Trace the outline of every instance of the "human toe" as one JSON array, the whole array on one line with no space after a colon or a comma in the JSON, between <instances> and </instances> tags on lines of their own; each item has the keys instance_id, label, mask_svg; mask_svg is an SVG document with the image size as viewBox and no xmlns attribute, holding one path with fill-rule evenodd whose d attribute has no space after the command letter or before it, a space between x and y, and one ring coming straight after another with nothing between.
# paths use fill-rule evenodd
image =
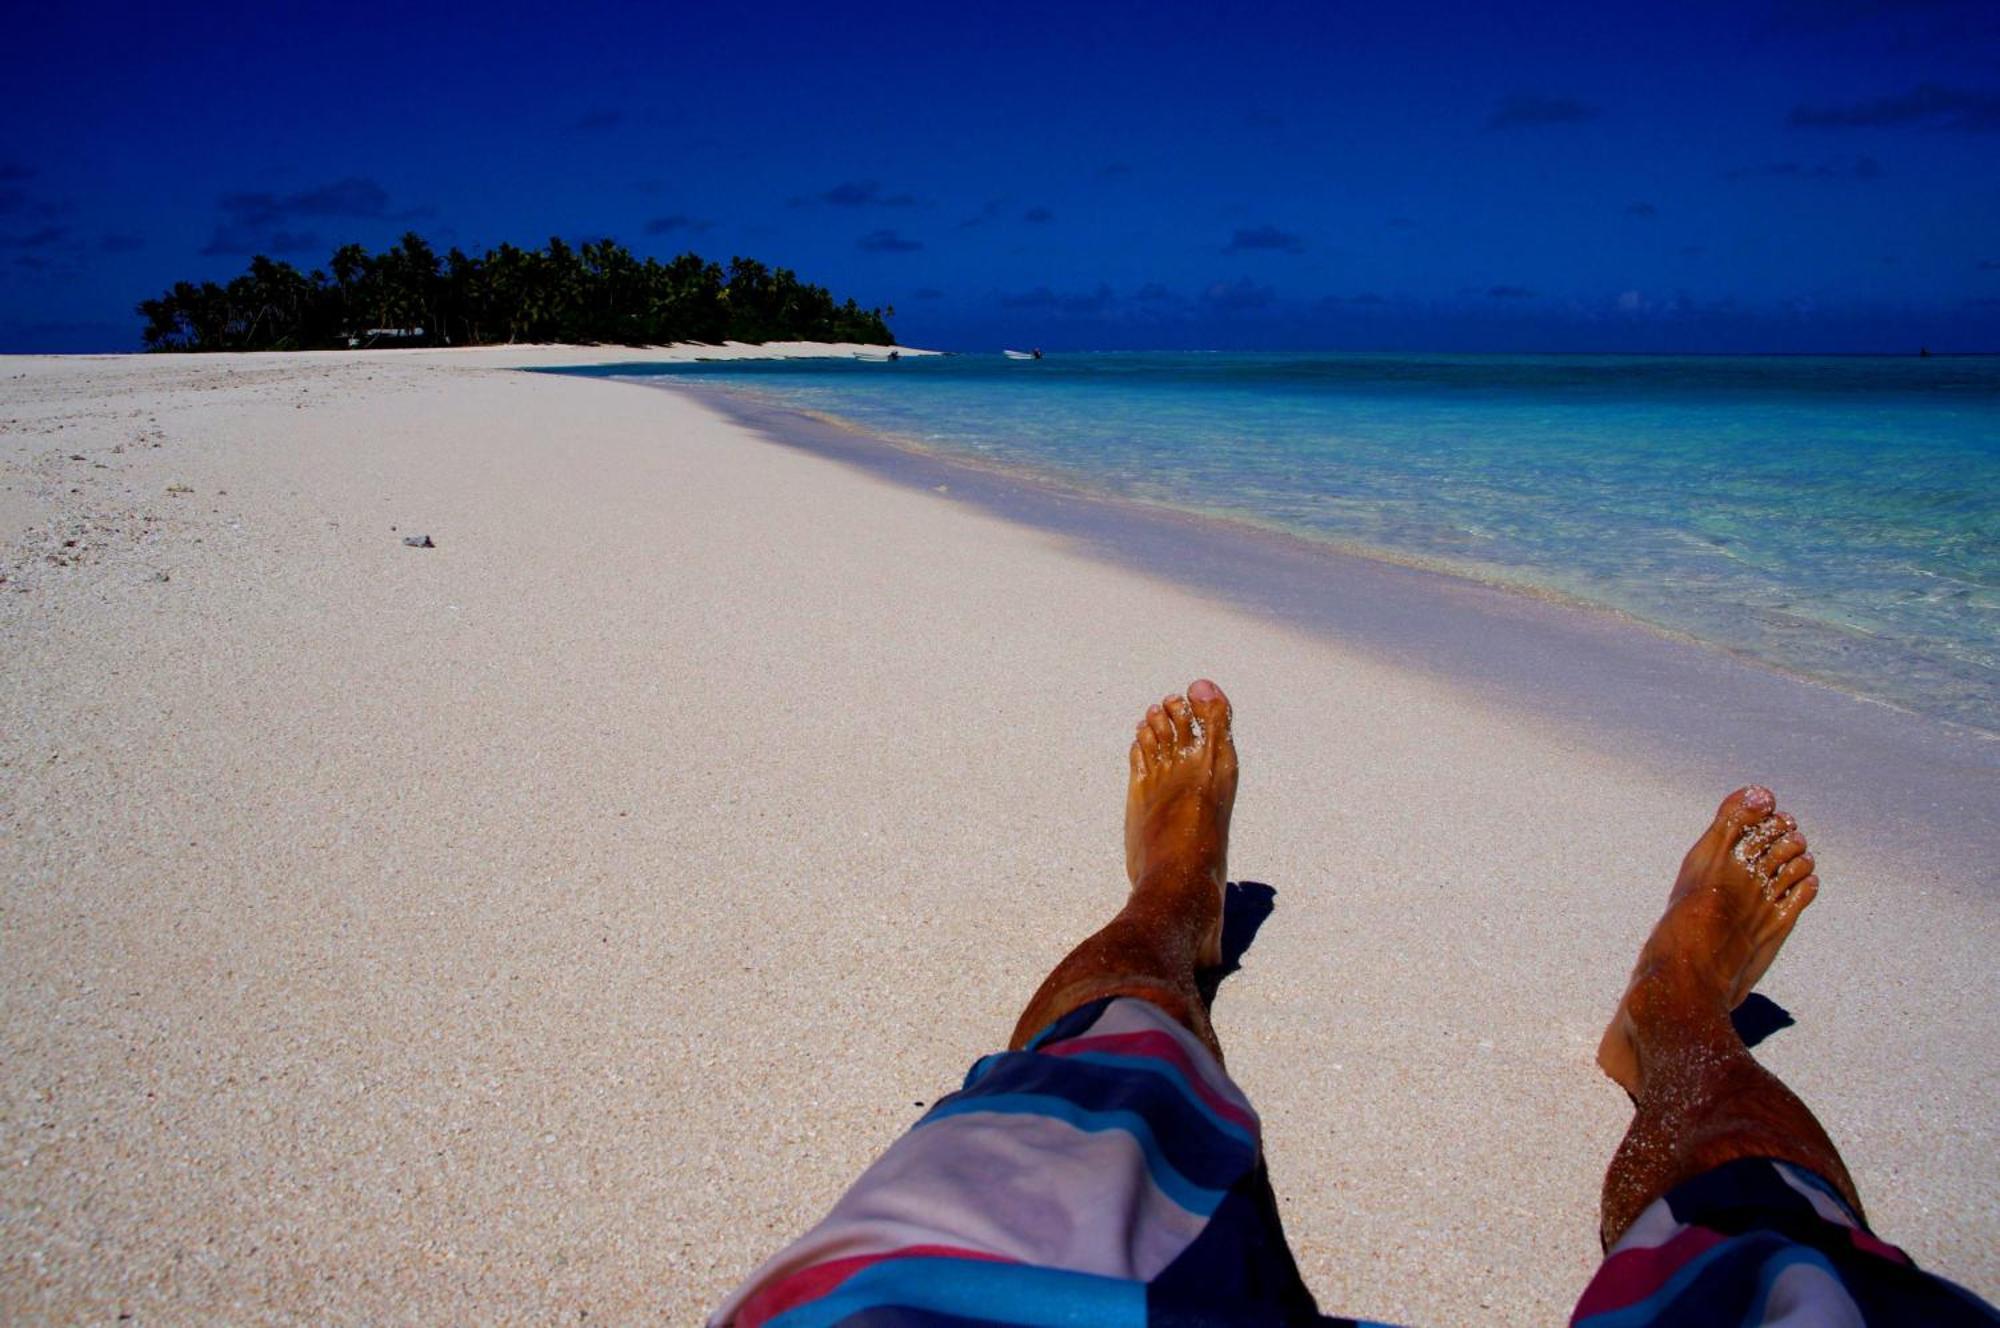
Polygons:
<instances>
[{"instance_id":1,"label":"human toe","mask_svg":"<svg viewBox=\"0 0 2000 1328\"><path fill-rule=\"evenodd\" d=\"M1230 703L1220 688L1210 680L1203 677L1190 685L1187 696L1196 717L1211 740L1228 734L1232 716Z\"/></svg>"}]
</instances>

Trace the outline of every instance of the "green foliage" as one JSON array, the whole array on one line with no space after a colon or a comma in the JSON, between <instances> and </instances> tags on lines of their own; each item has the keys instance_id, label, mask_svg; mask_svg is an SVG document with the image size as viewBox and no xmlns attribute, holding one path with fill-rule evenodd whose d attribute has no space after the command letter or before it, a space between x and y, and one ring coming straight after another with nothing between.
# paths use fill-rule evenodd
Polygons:
<instances>
[{"instance_id":1,"label":"green foliage","mask_svg":"<svg viewBox=\"0 0 2000 1328\"><path fill-rule=\"evenodd\" d=\"M181 282L137 307L148 348L165 351L226 351L342 348L361 345L484 344L511 342L648 345L684 342L803 340L892 344L881 310L862 310L851 298L838 306L824 287L801 282L789 268L770 269L754 259L733 256L727 270L690 252L667 262L638 258L608 238L572 247L554 236L538 251L503 244L476 258L453 247L441 260L424 238L411 232L378 256L353 243L334 251L325 270L307 273L260 255L228 285Z\"/></svg>"}]
</instances>

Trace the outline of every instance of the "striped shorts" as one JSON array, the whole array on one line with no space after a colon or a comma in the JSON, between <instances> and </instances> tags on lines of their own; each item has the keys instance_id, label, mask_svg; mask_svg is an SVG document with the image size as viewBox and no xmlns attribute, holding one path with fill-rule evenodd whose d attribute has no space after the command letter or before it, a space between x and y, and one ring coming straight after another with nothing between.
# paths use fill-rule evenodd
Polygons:
<instances>
[{"instance_id":1,"label":"striped shorts","mask_svg":"<svg viewBox=\"0 0 2000 1328\"><path fill-rule=\"evenodd\" d=\"M1571 1322L1579 1328L1612 1328L1660 1324L1770 1325L1989 1325L2000 1323L2000 1315L1968 1291L1919 1269L1905 1253L1874 1236L1822 1176L1790 1163L1754 1157L1725 1164L1683 1183L1649 1206L1612 1248L1579 1302Z\"/></svg>"},{"instance_id":2,"label":"striped shorts","mask_svg":"<svg viewBox=\"0 0 2000 1328\"><path fill-rule=\"evenodd\" d=\"M1122 997L1083 1007L1046 1028L1025 1050L988 1056L861 1176L820 1224L759 1268L710 1320L714 1328L1056 1328L1160 1328L1171 1325L1356 1324L1319 1314L1288 1249L1261 1155L1259 1118L1213 1055L1185 1029L1148 1002ZM1930 1308L1955 1309L1966 1322L1995 1322L1974 1297L1922 1273L1863 1229L1815 1176L1759 1160L1710 1172L1654 1204L1608 1257L1577 1310L1577 1322L1596 1328L1659 1323L1775 1323L1801 1306L1828 1313L1787 1323L1959 1322Z\"/></svg>"}]
</instances>

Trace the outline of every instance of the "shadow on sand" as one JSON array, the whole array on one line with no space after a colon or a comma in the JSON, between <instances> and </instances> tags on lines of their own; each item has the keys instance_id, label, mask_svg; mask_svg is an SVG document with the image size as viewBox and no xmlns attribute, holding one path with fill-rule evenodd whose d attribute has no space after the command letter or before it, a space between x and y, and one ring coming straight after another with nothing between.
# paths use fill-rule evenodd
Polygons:
<instances>
[{"instance_id":1,"label":"shadow on sand","mask_svg":"<svg viewBox=\"0 0 2000 1328\"><path fill-rule=\"evenodd\" d=\"M1774 1033L1796 1023L1795 1018L1784 1008L1760 993L1753 992L1732 1012L1731 1019L1737 1033L1747 1048L1753 1048Z\"/></svg>"},{"instance_id":2,"label":"shadow on sand","mask_svg":"<svg viewBox=\"0 0 2000 1328\"><path fill-rule=\"evenodd\" d=\"M1221 964L1198 975L1197 984L1203 1000L1212 1007L1222 981L1240 969L1242 958L1254 942L1257 933L1275 909L1275 888L1258 881L1229 882L1225 892ZM1747 1048L1753 1048L1775 1033L1796 1023L1790 1012L1762 994L1753 992L1730 1015L1736 1031Z\"/></svg>"},{"instance_id":3,"label":"shadow on sand","mask_svg":"<svg viewBox=\"0 0 2000 1328\"><path fill-rule=\"evenodd\" d=\"M1221 964L1197 975L1197 984L1204 1002L1212 1006L1221 982L1241 967L1241 959L1254 941L1256 934L1275 909L1275 889L1267 884L1251 881L1228 883L1225 893Z\"/></svg>"}]
</instances>

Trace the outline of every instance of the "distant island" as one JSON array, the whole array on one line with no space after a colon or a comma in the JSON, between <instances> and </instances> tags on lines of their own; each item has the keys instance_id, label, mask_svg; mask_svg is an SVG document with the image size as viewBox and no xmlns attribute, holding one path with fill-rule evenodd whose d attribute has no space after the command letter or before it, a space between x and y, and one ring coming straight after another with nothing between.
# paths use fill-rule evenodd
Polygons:
<instances>
[{"instance_id":1,"label":"distant island","mask_svg":"<svg viewBox=\"0 0 2000 1328\"><path fill-rule=\"evenodd\" d=\"M693 342L797 340L893 345L883 309L861 309L851 297L839 305L825 287L799 281L794 272L738 256L725 268L689 252L667 262L638 258L609 238L572 246L553 236L542 249L523 250L507 243L474 258L454 246L441 260L428 242L412 231L379 255L353 243L334 251L325 269L303 273L290 264L259 255L228 284L183 282L136 306L149 350L182 352L329 349L390 345L480 345L516 342L646 345Z\"/></svg>"}]
</instances>

